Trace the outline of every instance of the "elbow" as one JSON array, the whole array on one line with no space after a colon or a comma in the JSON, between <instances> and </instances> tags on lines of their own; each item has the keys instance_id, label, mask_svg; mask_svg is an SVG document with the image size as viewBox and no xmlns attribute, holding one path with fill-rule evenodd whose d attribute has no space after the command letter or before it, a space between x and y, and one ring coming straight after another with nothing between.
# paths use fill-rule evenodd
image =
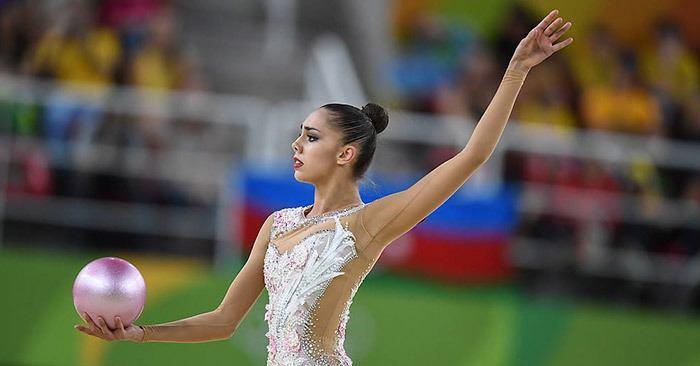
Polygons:
<instances>
[{"instance_id":1,"label":"elbow","mask_svg":"<svg viewBox=\"0 0 700 366\"><path fill-rule=\"evenodd\" d=\"M486 163L490 157L491 154L486 154L482 155L479 155L475 156L473 160L473 164L477 167L478 167Z\"/></svg>"},{"instance_id":2,"label":"elbow","mask_svg":"<svg viewBox=\"0 0 700 366\"><path fill-rule=\"evenodd\" d=\"M216 313L216 321L215 321L218 326L219 339L227 339L231 338L237 329L240 322L230 318L223 312L221 308L218 308L213 311Z\"/></svg>"},{"instance_id":3,"label":"elbow","mask_svg":"<svg viewBox=\"0 0 700 366\"><path fill-rule=\"evenodd\" d=\"M229 339L232 338L236 331L238 327L236 326L231 326L233 327L229 327L227 330L225 339Z\"/></svg>"},{"instance_id":4,"label":"elbow","mask_svg":"<svg viewBox=\"0 0 700 366\"><path fill-rule=\"evenodd\" d=\"M225 325L225 335L226 339L233 337L233 336L237 330L240 324L240 320L229 320L224 323Z\"/></svg>"},{"instance_id":5,"label":"elbow","mask_svg":"<svg viewBox=\"0 0 700 366\"><path fill-rule=\"evenodd\" d=\"M229 328L225 328L218 330L215 332L209 334L206 340L207 341L224 341L229 339L232 338L235 332L235 329Z\"/></svg>"},{"instance_id":6,"label":"elbow","mask_svg":"<svg viewBox=\"0 0 700 366\"><path fill-rule=\"evenodd\" d=\"M477 148L465 148L462 152L464 155L470 166L474 166L477 167L483 165L490 157L492 153L492 150Z\"/></svg>"},{"instance_id":7,"label":"elbow","mask_svg":"<svg viewBox=\"0 0 700 366\"><path fill-rule=\"evenodd\" d=\"M490 153L473 153L469 155L469 165L474 167L474 169L478 168L479 167L487 162L491 155Z\"/></svg>"}]
</instances>

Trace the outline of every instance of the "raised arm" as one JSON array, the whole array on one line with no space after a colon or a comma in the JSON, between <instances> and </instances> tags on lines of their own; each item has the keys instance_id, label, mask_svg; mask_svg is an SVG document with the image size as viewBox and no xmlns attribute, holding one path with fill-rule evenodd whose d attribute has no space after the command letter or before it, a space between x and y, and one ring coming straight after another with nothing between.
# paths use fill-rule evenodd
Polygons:
<instances>
[{"instance_id":1,"label":"raised arm","mask_svg":"<svg viewBox=\"0 0 700 366\"><path fill-rule=\"evenodd\" d=\"M212 311L187 318L167 323L155 325L142 325L144 332L143 342L203 342L230 338L235 332L240 323L260 296L264 287L263 266L264 256L268 245L270 232L272 225L272 215L270 215L261 227L252 249L251 254L243 267L232 282L219 306Z\"/></svg>"},{"instance_id":2,"label":"raised arm","mask_svg":"<svg viewBox=\"0 0 700 366\"><path fill-rule=\"evenodd\" d=\"M395 193L374 201L367 205L362 212L363 225L376 242L386 245L409 230L441 205L465 183L475 170L485 163L492 153L504 130L517 96L529 70L557 51L571 43L573 39L569 38L561 42L554 44L571 26L570 21L562 26L563 19L557 17L559 11L555 10L547 15L518 45L511 59L496 93L478 123L466 146L457 154L437 167L406 190Z\"/></svg>"}]
</instances>

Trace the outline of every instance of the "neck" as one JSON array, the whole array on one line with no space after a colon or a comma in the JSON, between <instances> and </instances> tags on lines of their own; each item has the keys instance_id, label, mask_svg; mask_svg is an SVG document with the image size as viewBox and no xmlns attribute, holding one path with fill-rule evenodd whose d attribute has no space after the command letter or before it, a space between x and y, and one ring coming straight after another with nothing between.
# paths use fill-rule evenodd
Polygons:
<instances>
[{"instance_id":1,"label":"neck","mask_svg":"<svg viewBox=\"0 0 700 366\"><path fill-rule=\"evenodd\" d=\"M339 179L335 180L331 179L330 181L322 183L315 184L314 203L312 208L305 216L310 217L319 215L345 207L357 205L361 203L361 199L357 183L346 179Z\"/></svg>"}]
</instances>

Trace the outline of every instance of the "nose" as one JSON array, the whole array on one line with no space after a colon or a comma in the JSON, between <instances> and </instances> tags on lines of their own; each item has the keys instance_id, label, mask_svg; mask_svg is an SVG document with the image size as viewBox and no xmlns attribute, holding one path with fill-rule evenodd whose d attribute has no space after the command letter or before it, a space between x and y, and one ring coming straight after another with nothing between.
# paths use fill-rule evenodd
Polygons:
<instances>
[{"instance_id":1,"label":"nose","mask_svg":"<svg viewBox=\"0 0 700 366\"><path fill-rule=\"evenodd\" d=\"M297 143L298 139L296 139L292 142L291 147L294 153L295 152L299 152L300 148L298 144Z\"/></svg>"}]
</instances>

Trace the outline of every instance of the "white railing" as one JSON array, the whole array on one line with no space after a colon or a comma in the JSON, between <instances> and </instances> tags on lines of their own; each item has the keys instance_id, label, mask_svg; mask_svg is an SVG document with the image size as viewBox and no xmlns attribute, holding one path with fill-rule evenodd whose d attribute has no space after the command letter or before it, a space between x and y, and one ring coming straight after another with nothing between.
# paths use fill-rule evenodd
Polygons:
<instances>
[{"instance_id":1,"label":"white railing","mask_svg":"<svg viewBox=\"0 0 700 366\"><path fill-rule=\"evenodd\" d=\"M291 152L290 143L298 132L299 124L316 105L308 101L291 101L273 104L257 98L198 92L177 92L161 94L168 97L170 109L148 103L148 92L131 88L112 88L104 98L96 99L76 88L69 92L57 84L3 75L0 79L0 100L29 104L45 104L50 95L64 93L71 98L99 106L103 110L131 116L145 115L166 118L195 118L209 125L234 125L241 128L246 146L233 146L227 152L210 152L204 147L196 151L165 147L155 158L146 148L68 141L65 148L72 150L81 149L80 159L70 162L52 162L65 169L92 172L106 171L119 176L157 178L187 187L202 186L209 193L211 209L194 209L142 204L130 204L62 197L38 200L30 196L16 195L9 202L3 189L0 195L0 218L72 227L91 228L149 234L160 234L186 238L211 239L217 243L217 262L226 262L233 253L225 241L231 237L229 222L224 218L229 212L232 192L226 192L226 175L234 164L242 159L264 163L288 160ZM510 122L493 156L480 172L496 183L500 174L503 152L512 151L589 159L622 164L634 162L641 155L656 165L700 171L700 145L641 136L577 130L564 134L547 128ZM411 142L432 145L449 145L460 148L466 144L473 128L473 122L462 118L428 115L392 110L390 127L380 137L383 145L388 146ZM687 219L697 217L697 208L693 203L662 198L658 217L639 217L637 210L629 209L617 212L617 219L624 222L691 227L698 227L700 220ZM581 197L582 191L554 186L525 184L518 210L524 213L551 213L594 221L606 220L606 212L567 210L555 213L551 206L541 204L553 189L566 190L572 198ZM0 135L0 183L5 185L10 165L13 161L12 151L45 149L47 141L34 137ZM604 193L611 199L622 199L626 207L635 207L640 204L640 197L628 194ZM117 168L100 157L115 154L121 156L126 163ZM153 170L153 166L170 166L169 161L186 161L185 169L167 169ZM521 258L531 258L538 253L529 253ZM383 166L373 166L372 170L383 170ZM529 259L519 261L515 263L532 263Z\"/></svg>"},{"instance_id":2,"label":"white railing","mask_svg":"<svg viewBox=\"0 0 700 366\"><path fill-rule=\"evenodd\" d=\"M305 73L307 100L316 105L320 105L330 102L340 101L354 105L364 105L367 99L345 43L337 35L329 34L324 34L317 39L311 50L311 54L307 63Z\"/></svg>"}]
</instances>

